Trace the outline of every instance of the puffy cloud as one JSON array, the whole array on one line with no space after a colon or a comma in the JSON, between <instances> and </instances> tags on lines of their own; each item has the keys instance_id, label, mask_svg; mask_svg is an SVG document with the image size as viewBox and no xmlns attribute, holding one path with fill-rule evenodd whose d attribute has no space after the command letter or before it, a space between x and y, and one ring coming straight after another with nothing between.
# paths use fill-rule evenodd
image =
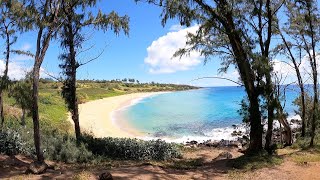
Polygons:
<instances>
[{"instance_id":1,"label":"puffy cloud","mask_svg":"<svg viewBox=\"0 0 320 180\"><path fill-rule=\"evenodd\" d=\"M166 35L161 37L154 41L152 43L147 49L148 55L144 60L145 64L147 64L149 68L149 72L153 74L172 73L179 71L185 71L190 69L200 64L202 60L202 58L199 52L194 51L190 53L190 56L183 56L181 59L178 57L173 58L173 54L180 48L185 47L186 43L186 36L188 32L195 33L199 27L196 25L191 27L178 30L181 27L175 26L169 29L177 31L167 33Z\"/></svg>"},{"instance_id":2,"label":"puffy cloud","mask_svg":"<svg viewBox=\"0 0 320 180\"><path fill-rule=\"evenodd\" d=\"M31 71L32 69L32 67L27 65L28 63L24 61L27 60L32 60L33 58L29 56L23 55L12 55L9 64L8 71L8 75L10 79L15 80L23 79L25 77L26 73ZM31 45L29 43L25 43L20 47L17 49L24 51L28 51L31 49ZM49 74L53 75L52 73L48 73L44 68L41 68L40 71L40 77L45 78L50 76L46 75ZM5 66L5 61L0 59L0 76L2 76L4 72Z\"/></svg>"}]
</instances>

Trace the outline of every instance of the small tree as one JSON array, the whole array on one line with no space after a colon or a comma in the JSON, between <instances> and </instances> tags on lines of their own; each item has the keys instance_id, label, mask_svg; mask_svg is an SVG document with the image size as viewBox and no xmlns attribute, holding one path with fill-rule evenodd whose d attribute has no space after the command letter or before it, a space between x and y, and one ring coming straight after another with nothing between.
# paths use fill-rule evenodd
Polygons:
<instances>
[{"instance_id":1,"label":"small tree","mask_svg":"<svg viewBox=\"0 0 320 180\"><path fill-rule=\"evenodd\" d=\"M25 52L14 50L12 50L12 46L17 40L16 32L23 29L23 28L27 28L29 26L27 24L23 23L23 19L25 16L22 5L19 1L15 0L10 0L12 1L0 1L0 37L4 39L5 41L5 47L6 47L4 51L5 59L5 66L4 71L2 75L2 77L0 77L0 111L1 127L3 126L5 119L3 109L3 91L7 89L8 88L9 76L8 78L9 64L10 56L12 52L17 53L23 53Z\"/></svg>"},{"instance_id":2,"label":"small tree","mask_svg":"<svg viewBox=\"0 0 320 180\"><path fill-rule=\"evenodd\" d=\"M9 97L11 97L15 99L17 105L22 109L21 124L21 125L26 126L25 117L28 110L29 112L32 105L32 95L31 80L30 75L27 75L25 79L17 82L10 87Z\"/></svg>"}]
</instances>

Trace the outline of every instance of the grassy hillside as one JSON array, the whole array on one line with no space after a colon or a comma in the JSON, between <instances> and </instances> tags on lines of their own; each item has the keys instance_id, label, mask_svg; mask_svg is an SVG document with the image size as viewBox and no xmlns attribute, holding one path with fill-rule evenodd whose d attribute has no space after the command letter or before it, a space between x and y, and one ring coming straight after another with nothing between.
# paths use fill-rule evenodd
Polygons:
<instances>
[{"instance_id":1,"label":"grassy hillside","mask_svg":"<svg viewBox=\"0 0 320 180\"><path fill-rule=\"evenodd\" d=\"M83 80L77 82L77 92L78 98L80 103L84 103L90 101L104 98L109 97L122 95L130 93L145 92L168 91L176 91L183 90L196 89L196 87L189 86L185 85L163 84L153 83L127 83L120 81L99 81ZM67 109L65 105L64 100L61 96L61 91L62 83L57 82L50 80L46 80L42 79L40 82L39 102L39 106L41 125L41 129L56 129L62 132L69 132L72 128L69 122L66 121L67 117ZM19 120L21 115L21 111L15 103L15 99L9 98L6 94L4 105L5 103L6 119L7 119L6 124L9 126L14 126L19 125ZM27 121L27 126L32 126L32 121L30 116L28 116Z\"/></svg>"}]
</instances>

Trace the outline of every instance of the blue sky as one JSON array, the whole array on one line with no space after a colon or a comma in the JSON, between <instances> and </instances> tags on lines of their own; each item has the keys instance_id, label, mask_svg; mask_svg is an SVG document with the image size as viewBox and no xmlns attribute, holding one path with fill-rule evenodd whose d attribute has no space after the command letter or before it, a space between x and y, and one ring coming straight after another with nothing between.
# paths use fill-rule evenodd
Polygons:
<instances>
[{"instance_id":1,"label":"blue sky","mask_svg":"<svg viewBox=\"0 0 320 180\"><path fill-rule=\"evenodd\" d=\"M118 37L110 31L106 33L90 30L83 31L92 38L83 47L89 47L94 44L93 49L85 53L79 59L83 61L94 57L104 49L104 53L96 60L80 68L78 74L78 79L111 79L134 78L144 82L151 82L191 84L201 86L234 85L230 82L212 79L196 81L191 80L205 76L213 76L217 75L217 69L220 67L218 58L204 66L201 58L196 54L192 57L187 57L180 59L171 59L172 52L178 45L183 46L185 39L181 32L184 29L178 26L178 21L170 20L164 28L161 24L161 8L144 3L140 3L136 4L133 0L109 0L107 1L101 1L98 6L104 13L108 13L113 10L117 12L121 15L128 15L130 18L130 32L128 37L121 33ZM58 66L60 62L58 56L62 51L57 40L53 40L51 43L42 66L45 71L58 77L61 71ZM10 75L14 78L18 78L24 75L21 71L30 70L33 64L33 59L22 56L12 56L10 67L11 71ZM36 32L30 32L19 35L18 41L14 46L18 49L29 50L34 53L35 52ZM4 48L4 42L0 40L1 44L0 48Z\"/></svg>"},{"instance_id":2,"label":"blue sky","mask_svg":"<svg viewBox=\"0 0 320 180\"><path fill-rule=\"evenodd\" d=\"M162 27L160 18L161 8L144 3L135 4L134 0L110 0L106 1L102 0L97 6L105 13L109 13L113 10L119 13L119 15L128 15L130 18L130 27L129 38L122 33L118 37L111 31L105 33L88 29L83 32L92 38L84 44L84 48L94 45L94 48L80 56L80 61L84 61L96 56L104 49L104 53L96 60L80 68L78 72L78 79L104 79L109 80L114 79L133 78L137 79L141 82L149 82L153 81L163 83L167 83L188 84L200 86L228 86L237 84L224 80L210 79L191 81L197 78L209 76L217 76L220 65L219 57L215 57L204 66L203 61L198 52L192 53L190 57L184 57L180 60L171 58L174 51L184 46L186 32L195 32L197 26L195 25L189 28L180 27L177 20L170 20L165 27ZM51 43L42 66L43 70L58 77L61 71L58 66L60 62L58 56L62 51L57 40L53 40ZM23 56L14 56L11 60L10 69L12 78L20 78L25 70L31 68L34 60ZM14 44L16 48L35 52L36 32L29 32L19 36L18 43ZM227 73L221 76L237 80L239 75L232 67ZM1 45L0 47L4 49L4 42L0 41ZM3 63L0 60L0 70ZM43 77L46 74L42 73Z\"/></svg>"}]
</instances>

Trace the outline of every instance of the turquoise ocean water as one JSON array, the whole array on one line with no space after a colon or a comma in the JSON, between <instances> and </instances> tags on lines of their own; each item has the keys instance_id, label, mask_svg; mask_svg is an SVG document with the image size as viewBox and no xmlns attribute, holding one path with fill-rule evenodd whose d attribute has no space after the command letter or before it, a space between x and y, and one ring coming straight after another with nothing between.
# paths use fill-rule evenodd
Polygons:
<instances>
[{"instance_id":1,"label":"turquoise ocean water","mask_svg":"<svg viewBox=\"0 0 320 180\"><path fill-rule=\"evenodd\" d=\"M211 88L204 88L196 90L167 93L153 96L142 99L134 103L134 105L127 107L119 111L119 115L129 123L133 127L151 137L162 138L172 138L176 139L187 138L214 138L221 139L234 130L230 127L234 124L242 124L242 119L237 111L240 109L240 103L245 95L243 87L213 87ZM294 115L294 110L298 108L291 103L297 97L299 90L293 86L286 91L286 104L285 109L290 115Z\"/></svg>"}]
</instances>

